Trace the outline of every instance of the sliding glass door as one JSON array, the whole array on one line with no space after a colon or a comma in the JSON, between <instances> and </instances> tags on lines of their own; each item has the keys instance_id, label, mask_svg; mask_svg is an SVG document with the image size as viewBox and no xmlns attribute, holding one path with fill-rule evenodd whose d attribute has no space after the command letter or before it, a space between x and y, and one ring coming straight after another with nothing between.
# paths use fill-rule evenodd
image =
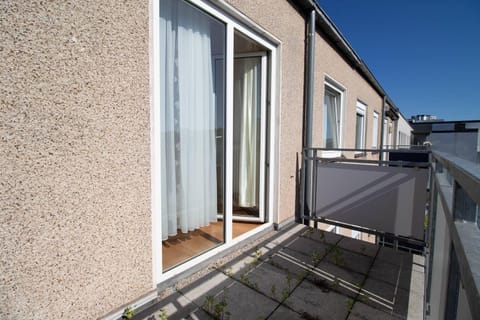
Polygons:
<instances>
[{"instance_id":1,"label":"sliding glass door","mask_svg":"<svg viewBox=\"0 0 480 320\"><path fill-rule=\"evenodd\" d=\"M160 143L162 272L175 267L255 228L265 221L265 181L267 110L267 72L268 50L256 41L233 28L229 28L227 23L185 0L160 0L160 115Z\"/></svg>"}]
</instances>

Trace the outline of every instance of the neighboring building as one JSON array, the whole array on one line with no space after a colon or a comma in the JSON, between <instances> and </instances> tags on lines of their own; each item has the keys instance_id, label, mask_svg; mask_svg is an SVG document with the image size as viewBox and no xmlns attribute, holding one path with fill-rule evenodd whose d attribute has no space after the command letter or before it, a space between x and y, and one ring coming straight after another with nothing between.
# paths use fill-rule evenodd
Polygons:
<instances>
[{"instance_id":1,"label":"neighboring building","mask_svg":"<svg viewBox=\"0 0 480 320\"><path fill-rule=\"evenodd\" d=\"M440 151L455 155L463 159L475 162L480 162L480 120L453 121L435 120L429 119L425 121L416 119L409 121L413 129L413 144L420 145L427 143L431 145L432 150Z\"/></svg>"},{"instance_id":2,"label":"neighboring building","mask_svg":"<svg viewBox=\"0 0 480 320\"><path fill-rule=\"evenodd\" d=\"M430 115L423 114L419 115L416 115L411 117L410 121L413 123L417 122L421 122L438 121L443 121L442 119L438 119L437 116L433 115Z\"/></svg>"},{"instance_id":3,"label":"neighboring building","mask_svg":"<svg viewBox=\"0 0 480 320\"><path fill-rule=\"evenodd\" d=\"M406 146L410 146L411 142L411 138L412 130L413 130L408 121L404 118L402 114L400 112L399 117L397 124L397 128L396 145L399 147Z\"/></svg>"},{"instance_id":4,"label":"neighboring building","mask_svg":"<svg viewBox=\"0 0 480 320\"><path fill-rule=\"evenodd\" d=\"M0 225L2 291L0 305L5 319L50 318L94 318L117 312L126 304L138 305L156 296L158 289L206 265L207 260L261 233L293 222L296 208L297 184L297 156L307 144L305 136L311 135L310 145L331 148L379 148L395 144L395 123L401 116L387 94L331 21L313 0L231 0L227 1L175 0L116 2L118 1L82 1L70 2L49 2L5 1L1 4L2 48L0 61L2 154L0 158L3 174ZM313 16L316 34L306 40L305 31ZM338 157L351 154L333 150L324 152L323 156ZM308 105L312 106L310 117L304 118ZM314 59L306 59L311 47ZM366 154L365 159L378 156Z\"/></svg>"}]
</instances>

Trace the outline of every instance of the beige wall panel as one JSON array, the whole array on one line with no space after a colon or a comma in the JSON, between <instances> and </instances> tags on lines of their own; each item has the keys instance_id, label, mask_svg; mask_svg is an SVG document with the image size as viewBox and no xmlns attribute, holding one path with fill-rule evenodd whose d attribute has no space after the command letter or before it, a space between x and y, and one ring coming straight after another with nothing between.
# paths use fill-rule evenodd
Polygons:
<instances>
[{"instance_id":1,"label":"beige wall panel","mask_svg":"<svg viewBox=\"0 0 480 320\"><path fill-rule=\"evenodd\" d=\"M148 1L7 1L0 2L0 123L1 147L0 165L2 172L0 182L0 307L3 319L93 319L149 290L152 286L150 193L148 17Z\"/></svg>"},{"instance_id":2,"label":"beige wall panel","mask_svg":"<svg viewBox=\"0 0 480 320\"><path fill-rule=\"evenodd\" d=\"M383 99L364 78L347 63L329 44L324 38L320 36L317 31L316 41L315 60L315 96L313 128L313 132L312 137L314 146L321 146L322 138L323 115L324 107L324 85L325 77L328 76L340 84L345 89L344 96L343 130L342 129L343 141L342 148L355 148L355 142L356 105L358 100L367 105L366 124L366 148L372 148L372 140L373 112L376 111L381 116L382 105ZM380 126L379 124L378 136L380 140ZM351 152L346 154L348 157L352 156ZM381 119L378 120L380 125Z\"/></svg>"},{"instance_id":3,"label":"beige wall panel","mask_svg":"<svg viewBox=\"0 0 480 320\"><path fill-rule=\"evenodd\" d=\"M304 47L305 21L288 1L268 0L254 0L250 1L238 0L228 0L231 4L259 25L282 41L281 50L281 66L280 75L281 79L280 106L280 144L279 169L279 222L283 221L294 216L295 208L295 187L296 153L301 152L302 144L304 75Z\"/></svg>"}]
</instances>

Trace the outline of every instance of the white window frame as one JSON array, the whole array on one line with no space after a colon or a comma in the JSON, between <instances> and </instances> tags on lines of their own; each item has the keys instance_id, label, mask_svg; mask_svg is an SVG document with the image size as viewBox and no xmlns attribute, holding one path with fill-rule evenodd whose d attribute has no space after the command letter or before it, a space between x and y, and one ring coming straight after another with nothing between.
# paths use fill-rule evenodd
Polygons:
<instances>
[{"instance_id":1,"label":"white window frame","mask_svg":"<svg viewBox=\"0 0 480 320\"><path fill-rule=\"evenodd\" d=\"M227 249L255 234L272 227L274 220L273 212L276 206L274 202L278 167L277 149L278 131L278 112L277 101L279 86L278 72L279 64L279 56L278 52L281 42L265 30L254 23L228 4L222 2L216 7L203 0L184 0L226 24L226 124L225 138L227 142L225 152L225 181L231 181L225 184L225 195L232 195L232 162L233 152L232 142L233 132L233 72L234 50L234 32L237 30L266 48L269 53L269 74L270 82L267 96L268 120L269 130L267 134L269 148L265 166L268 171L268 189L260 196L268 199L265 212L268 222L250 231L235 238L232 237L232 196L225 196L225 209L225 243L187 261L179 266L164 272L162 266L162 243L161 234L162 230L161 203L161 186L160 109L160 14L160 3L156 0L150 0L150 98L151 144L151 167L152 263L152 287L155 288L160 283L177 275Z\"/></svg>"},{"instance_id":2,"label":"white window frame","mask_svg":"<svg viewBox=\"0 0 480 320\"><path fill-rule=\"evenodd\" d=\"M330 77L326 76L324 81L324 85L323 90L325 97L325 88L327 87L339 95L340 101L339 105L340 109L340 117L338 127L339 133L338 144L338 148L343 148L343 125L344 111L345 91L345 87L338 82L334 80ZM325 141L327 126L326 127L327 115L327 111L324 107L324 96L323 98L321 107L323 111L322 113L323 117L322 126L322 146L325 147L327 142ZM342 153L341 151L335 151L322 151L322 157L331 158L340 157Z\"/></svg>"},{"instance_id":3,"label":"white window frame","mask_svg":"<svg viewBox=\"0 0 480 320\"><path fill-rule=\"evenodd\" d=\"M361 126L362 124L361 130L360 143L360 147L357 149L365 149L366 147L365 141L366 139L366 123L367 105L358 100L357 101L356 105L355 124L355 148L357 148L357 134L356 130L357 120L357 115L361 115L362 121ZM356 155L357 154L365 153L363 151L355 151Z\"/></svg>"},{"instance_id":4,"label":"white window frame","mask_svg":"<svg viewBox=\"0 0 480 320\"><path fill-rule=\"evenodd\" d=\"M379 127L379 113L375 111L373 113L373 121L372 128L373 126L372 137L372 149L378 149L378 145Z\"/></svg>"}]
</instances>

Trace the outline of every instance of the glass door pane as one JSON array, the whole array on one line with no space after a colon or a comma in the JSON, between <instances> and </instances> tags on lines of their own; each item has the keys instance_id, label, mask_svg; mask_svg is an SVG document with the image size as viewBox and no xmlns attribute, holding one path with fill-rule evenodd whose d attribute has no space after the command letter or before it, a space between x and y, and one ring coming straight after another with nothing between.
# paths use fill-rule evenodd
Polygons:
<instances>
[{"instance_id":1,"label":"glass door pane","mask_svg":"<svg viewBox=\"0 0 480 320\"><path fill-rule=\"evenodd\" d=\"M224 188L224 129L225 51L226 25L183 0L160 0L160 63L161 155L162 247L163 270L168 269L202 253L224 242L224 222L218 219L218 214L223 212Z\"/></svg>"},{"instance_id":2,"label":"glass door pane","mask_svg":"<svg viewBox=\"0 0 480 320\"><path fill-rule=\"evenodd\" d=\"M263 183L263 170L262 166L263 150L262 132L264 128L262 121L262 100L264 96L262 88L262 61L265 57L248 55L244 57L236 56L234 63L234 105L233 150L233 213L234 219L244 218L245 221L252 217L254 221L260 220L262 207L261 190Z\"/></svg>"}]
</instances>

